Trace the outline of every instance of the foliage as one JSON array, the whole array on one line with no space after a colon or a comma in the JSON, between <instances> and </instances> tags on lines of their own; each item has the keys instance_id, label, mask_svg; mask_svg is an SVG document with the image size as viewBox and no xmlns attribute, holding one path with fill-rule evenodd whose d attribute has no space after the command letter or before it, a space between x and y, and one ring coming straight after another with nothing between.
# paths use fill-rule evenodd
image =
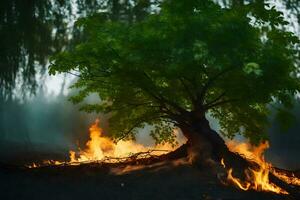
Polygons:
<instances>
[{"instance_id":1,"label":"foliage","mask_svg":"<svg viewBox=\"0 0 300 200\"><path fill-rule=\"evenodd\" d=\"M76 23L83 28L86 38L76 48L61 53L53 57L50 69L51 74L67 72L75 73L80 77L74 87L82 89L80 93L71 99L74 103L78 103L91 93L98 93L102 100L98 105L84 105L83 110L110 113L110 125L113 136L117 138L121 138L134 135L137 127L143 127L146 123L160 128L153 136L170 135L170 124L191 123L196 113L202 115L209 113L220 121L222 133L230 138L238 132L256 142L265 137L264 133L268 123L267 117L269 113L268 105L276 102L290 108L294 96L299 90L298 70L296 64L299 58L299 51L294 47L299 44L298 38L292 33L282 28L287 24L280 12L266 4L261 7L261 1L224 7L211 0L202 0L173 1L169 0L161 3L159 12L153 12L142 19L133 21L111 20L106 13L100 13L80 20Z\"/></svg>"}]
</instances>

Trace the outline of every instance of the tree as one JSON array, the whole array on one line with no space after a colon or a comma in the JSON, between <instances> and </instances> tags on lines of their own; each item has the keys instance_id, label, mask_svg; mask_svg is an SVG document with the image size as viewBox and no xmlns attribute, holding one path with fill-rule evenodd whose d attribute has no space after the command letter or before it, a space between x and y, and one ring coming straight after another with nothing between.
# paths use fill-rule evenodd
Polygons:
<instances>
[{"instance_id":1,"label":"tree","mask_svg":"<svg viewBox=\"0 0 300 200\"><path fill-rule=\"evenodd\" d=\"M76 17L73 15L85 16L99 9L107 10L113 19L124 15L124 11L128 16L140 12L139 16L143 16L141 11L144 7L140 3L136 3L132 6L128 1L121 3L118 1L98 0L94 1L88 0L77 0L73 1L69 0L49 1L29 0L25 1L15 0L2 0L0 3L0 48L0 101L6 101L13 96L13 91L16 85L20 84L25 94L34 93L38 85L36 78L36 74L44 74L46 65L47 65L49 56L71 46L76 42L80 35L80 30L73 29L70 22ZM146 6L148 1L142 1Z\"/></svg>"},{"instance_id":2,"label":"tree","mask_svg":"<svg viewBox=\"0 0 300 200\"><path fill-rule=\"evenodd\" d=\"M37 87L35 77L37 69L37 65L45 66L47 61L47 57L61 48L66 42L66 23L63 23L66 17L62 11L67 12L69 4L62 1L54 3L47 1L43 2L35 0L24 1L12 0L4 0L0 2L0 35L1 39L0 43L1 47L0 54L0 82L1 86L0 91L0 98L5 100L11 97L14 88L17 82L21 83L25 89L33 91ZM53 34L53 29L56 30L56 34ZM64 7L61 9L57 9L60 7Z\"/></svg>"},{"instance_id":3,"label":"tree","mask_svg":"<svg viewBox=\"0 0 300 200\"><path fill-rule=\"evenodd\" d=\"M117 19L128 20L131 18L142 18L148 5L147 1L130 1L89 0L62 0L56 1L24 0L1 0L0 3L0 66L0 140L5 139L7 134L13 132L9 128L8 119L12 116L16 119L20 116L24 115L24 107L29 104L27 97L37 94L39 87L42 86L44 81L37 78L45 75L46 67L48 65L49 55L59 52L63 49L70 48L81 38L81 30L72 27L71 21L78 16L86 16L95 11L101 9L107 11L111 19ZM25 126L19 126L23 130L20 136L28 134L27 125L23 124ZM114 11L119 9L119 13ZM18 110L18 113L12 112ZM12 110L9 108L16 108Z\"/></svg>"},{"instance_id":4,"label":"tree","mask_svg":"<svg viewBox=\"0 0 300 200\"><path fill-rule=\"evenodd\" d=\"M133 137L138 128L149 124L153 126L152 136L158 141L172 140L172 126L179 127L188 140L190 157L202 165L210 165L212 160L219 161L226 155L230 155L224 141L209 125L207 114L219 120L222 135L232 138L236 133L248 137L254 144L266 138L266 130L270 105L283 105L277 110L281 113L292 106L292 100L299 89L298 69L296 64L299 59L299 52L296 47L299 43L298 37L283 28L287 23L280 12L264 3L262 7L260 1L223 7L211 0L199 0L176 1L166 0L161 3L157 12L151 12L141 20L126 21L109 19L105 12L78 21L78 25L83 27L86 37L76 48L60 53L53 58L50 68L50 74L66 72L75 74L80 77L74 87L82 89L78 95L71 98L74 103L78 103L91 93L98 93L102 100L99 104L83 106L83 110L110 113L110 132L115 139Z\"/></svg>"}]
</instances>

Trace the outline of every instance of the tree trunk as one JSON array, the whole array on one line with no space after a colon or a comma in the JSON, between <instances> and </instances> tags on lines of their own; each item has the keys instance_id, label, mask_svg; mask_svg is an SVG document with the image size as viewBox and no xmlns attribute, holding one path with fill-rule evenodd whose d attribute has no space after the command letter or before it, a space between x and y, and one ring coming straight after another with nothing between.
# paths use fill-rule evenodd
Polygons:
<instances>
[{"instance_id":1,"label":"tree trunk","mask_svg":"<svg viewBox=\"0 0 300 200\"><path fill-rule=\"evenodd\" d=\"M252 164L248 161L237 154L230 151L221 136L209 126L208 120L204 117L199 120L199 119L192 120L191 125L181 124L179 125L183 133L188 140L188 157L190 161L198 166L213 169L213 167L220 164L222 157L228 162L228 167L238 168L242 168L244 169Z\"/></svg>"}]
</instances>

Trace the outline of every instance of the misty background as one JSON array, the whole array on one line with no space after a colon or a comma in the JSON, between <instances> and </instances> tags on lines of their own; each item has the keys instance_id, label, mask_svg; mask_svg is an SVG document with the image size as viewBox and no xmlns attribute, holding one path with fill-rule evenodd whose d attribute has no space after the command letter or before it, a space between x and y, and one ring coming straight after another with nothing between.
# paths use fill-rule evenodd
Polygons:
<instances>
[{"instance_id":1,"label":"misty background","mask_svg":"<svg viewBox=\"0 0 300 200\"><path fill-rule=\"evenodd\" d=\"M72 48L81 37L80 31L74 27L74 22L80 17L89 15L93 13L105 10L110 12L111 18L130 17L142 17L151 3L155 6L153 1L122 1L114 0L110 1L102 0L72 0L48 1L30 0L26 1L14 0L1 0L0 5L0 128L0 162L20 164L47 159L58 159L65 160L68 156L68 151L84 145L88 137L88 128L94 121L98 117L102 118L101 114L89 114L79 111L79 106L70 103L67 98L75 92L68 87L76 80L76 76L69 74L50 77L47 72L50 56L65 49ZM288 169L300 169L300 104L298 100L294 109L295 121L294 125L286 131L282 131L274 118L270 116L271 124L269 131L270 142L271 148L266 152L267 159L277 166ZM289 19L291 24L288 28L299 35L300 1L272 1L278 8L283 10L285 17ZM154 144L147 135L147 131L143 130L137 140L149 144ZM98 101L98 97L92 96L86 101ZM212 126L217 127L216 121L211 120Z\"/></svg>"}]
</instances>

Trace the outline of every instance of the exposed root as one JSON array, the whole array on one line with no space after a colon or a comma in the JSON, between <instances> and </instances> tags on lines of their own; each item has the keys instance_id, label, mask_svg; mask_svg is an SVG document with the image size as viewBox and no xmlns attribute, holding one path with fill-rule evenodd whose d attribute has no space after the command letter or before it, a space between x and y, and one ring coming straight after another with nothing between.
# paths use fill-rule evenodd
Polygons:
<instances>
[{"instance_id":1,"label":"exposed root","mask_svg":"<svg viewBox=\"0 0 300 200\"><path fill-rule=\"evenodd\" d=\"M250 189L249 181L248 183L246 180L248 176L249 178L249 173L244 173L247 172L251 171L254 173L260 170L261 170L261 166L259 164L252 160L248 160L241 155L237 153L234 153L229 151L224 155L225 159L219 162L221 166L225 167L228 173L226 177L227 181L231 182L235 185L239 186L242 190L246 190ZM291 196L296 199L300 199L300 187L277 177L275 173L275 172L279 173L280 172L284 173L285 170L283 170L270 166L270 168L268 172L268 180L270 184L280 188L284 191L285 191ZM224 183L224 175L221 179L220 177L221 182ZM242 186L241 183L246 183ZM234 177L236 178L233 178L233 171L234 173Z\"/></svg>"}]
</instances>

